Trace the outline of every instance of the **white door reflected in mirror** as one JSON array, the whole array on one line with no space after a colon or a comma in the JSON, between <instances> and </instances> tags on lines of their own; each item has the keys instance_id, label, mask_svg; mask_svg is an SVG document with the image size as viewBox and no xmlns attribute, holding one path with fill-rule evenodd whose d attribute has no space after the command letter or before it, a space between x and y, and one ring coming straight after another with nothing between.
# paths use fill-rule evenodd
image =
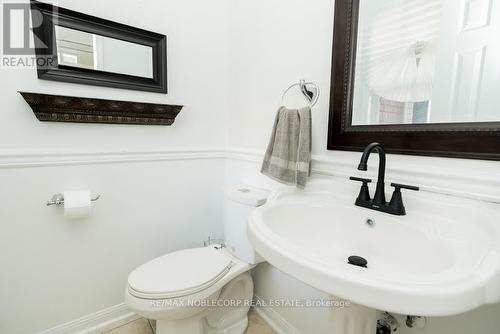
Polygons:
<instances>
[{"instance_id":1,"label":"white door reflected in mirror","mask_svg":"<svg viewBox=\"0 0 500 334\"><path fill-rule=\"evenodd\" d=\"M153 78L153 49L149 46L128 42L99 35L55 25L58 60L59 64L87 69L147 78Z\"/></svg>"},{"instance_id":2,"label":"white door reflected in mirror","mask_svg":"<svg viewBox=\"0 0 500 334\"><path fill-rule=\"evenodd\" d=\"M500 103L500 38L500 2L489 0L360 0L360 6L352 119L352 125L411 124L500 121L500 112L497 107Z\"/></svg>"}]
</instances>

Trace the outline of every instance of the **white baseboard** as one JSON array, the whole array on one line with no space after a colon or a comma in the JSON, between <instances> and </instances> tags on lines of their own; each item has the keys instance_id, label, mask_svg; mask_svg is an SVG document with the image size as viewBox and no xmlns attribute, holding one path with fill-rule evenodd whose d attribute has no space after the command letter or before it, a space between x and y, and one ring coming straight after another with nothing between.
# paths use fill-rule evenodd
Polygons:
<instances>
[{"instance_id":1,"label":"white baseboard","mask_svg":"<svg viewBox=\"0 0 500 334\"><path fill-rule=\"evenodd\" d=\"M140 316L131 311L124 303L122 303L77 319L37 333L38 334L99 334L118 327L140 318ZM254 309L269 325L274 330L279 334L301 334L297 329L281 316L278 312L271 308L259 306L264 304L259 296L254 296L258 302Z\"/></svg>"},{"instance_id":2,"label":"white baseboard","mask_svg":"<svg viewBox=\"0 0 500 334\"><path fill-rule=\"evenodd\" d=\"M141 317L133 312L123 303L122 303L103 310L57 326L38 333L36 334L93 334L102 333L140 318Z\"/></svg>"},{"instance_id":3,"label":"white baseboard","mask_svg":"<svg viewBox=\"0 0 500 334\"><path fill-rule=\"evenodd\" d=\"M260 306L264 305L263 300L258 296L254 296L255 300L257 301L256 306L254 306L255 311L269 324L269 326L279 334L302 334L284 318L275 310L273 308Z\"/></svg>"}]
</instances>

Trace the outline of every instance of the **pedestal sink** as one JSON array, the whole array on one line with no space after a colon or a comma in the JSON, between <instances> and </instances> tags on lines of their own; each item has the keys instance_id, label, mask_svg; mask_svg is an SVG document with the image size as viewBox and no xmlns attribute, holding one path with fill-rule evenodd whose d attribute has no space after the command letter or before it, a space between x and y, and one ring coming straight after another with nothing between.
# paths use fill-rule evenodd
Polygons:
<instances>
[{"instance_id":1,"label":"pedestal sink","mask_svg":"<svg viewBox=\"0 0 500 334\"><path fill-rule=\"evenodd\" d=\"M426 192L404 193L407 216L395 216L355 206L354 201L360 188L344 179L313 180L304 191L288 188L276 191L265 205L255 210L249 218L248 233L250 241L263 258L282 271L320 290L368 308L403 314L425 316L445 316L466 312L484 304L500 302L500 205ZM347 263L350 256L360 256L368 262L366 268Z\"/></svg>"}]
</instances>

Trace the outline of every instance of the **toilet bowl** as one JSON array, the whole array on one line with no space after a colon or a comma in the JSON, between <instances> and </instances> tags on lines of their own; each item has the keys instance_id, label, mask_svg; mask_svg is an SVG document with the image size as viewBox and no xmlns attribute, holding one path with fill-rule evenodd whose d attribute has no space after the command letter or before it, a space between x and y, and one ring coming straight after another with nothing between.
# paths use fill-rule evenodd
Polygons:
<instances>
[{"instance_id":1,"label":"toilet bowl","mask_svg":"<svg viewBox=\"0 0 500 334\"><path fill-rule=\"evenodd\" d=\"M129 308L145 318L156 320L156 334L243 334L248 324L247 315L251 305L253 296L253 281L248 271L263 260L254 251L246 237L246 224L248 215L252 209L264 203L269 192L251 187L231 187L225 189L224 217L225 245L211 245L206 247L181 250L167 254L152 260L140 266L129 275L125 295L125 302Z\"/></svg>"},{"instance_id":2,"label":"toilet bowl","mask_svg":"<svg viewBox=\"0 0 500 334\"><path fill-rule=\"evenodd\" d=\"M138 268L129 275L128 284L125 295L125 303L138 314L147 318L157 320L157 333L196 334L206 333L229 334L243 333L247 326L247 314L252 302L253 292L253 284L252 279L248 272L253 266L241 261L219 246L209 246L209 247L184 250L168 254L147 263Z\"/></svg>"}]
</instances>

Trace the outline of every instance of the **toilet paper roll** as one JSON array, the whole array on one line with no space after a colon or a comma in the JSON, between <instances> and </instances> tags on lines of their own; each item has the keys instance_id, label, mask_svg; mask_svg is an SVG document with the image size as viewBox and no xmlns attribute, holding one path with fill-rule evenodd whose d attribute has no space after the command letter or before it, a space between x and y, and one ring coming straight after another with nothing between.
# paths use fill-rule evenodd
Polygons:
<instances>
[{"instance_id":1,"label":"toilet paper roll","mask_svg":"<svg viewBox=\"0 0 500 334\"><path fill-rule=\"evenodd\" d=\"M68 191L64 193L64 212L65 218L71 220L84 218L90 215L91 207L91 196L90 191Z\"/></svg>"}]
</instances>

